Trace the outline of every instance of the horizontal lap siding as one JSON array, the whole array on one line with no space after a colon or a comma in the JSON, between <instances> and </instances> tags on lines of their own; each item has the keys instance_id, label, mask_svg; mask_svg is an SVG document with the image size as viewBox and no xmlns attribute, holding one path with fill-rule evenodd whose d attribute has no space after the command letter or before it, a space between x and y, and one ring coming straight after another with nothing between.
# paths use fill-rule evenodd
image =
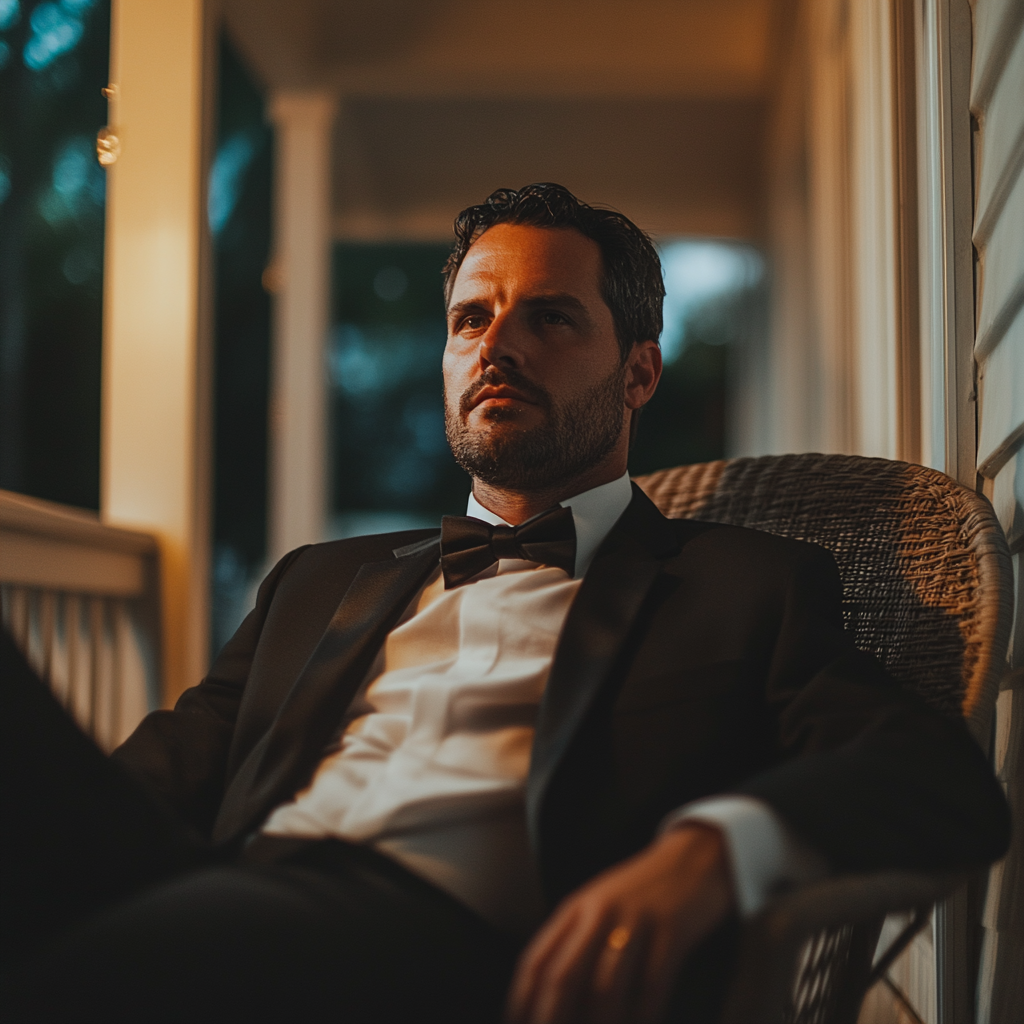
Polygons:
<instances>
[{"instance_id":1,"label":"horizontal lap siding","mask_svg":"<svg viewBox=\"0 0 1024 1024\"><path fill-rule=\"evenodd\" d=\"M999 343L978 367L980 404L978 466L984 476L993 476L1021 444L1024 425L1024 309L1018 307L1015 317Z\"/></svg>"},{"instance_id":2,"label":"horizontal lap siding","mask_svg":"<svg viewBox=\"0 0 1024 1024\"><path fill-rule=\"evenodd\" d=\"M979 301L976 355L982 363L1000 343L1007 329L1024 302L1024 198L1024 175L1018 172L989 235L982 244L975 243L979 253L978 279ZM1024 109L1024 97L1020 105Z\"/></svg>"},{"instance_id":3,"label":"horizontal lap siding","mask_svg":"<svg viewBox=\"0 0 1024 1024\"><path fill-rule=\"evenodd\" d=\"M1024 642L1020 598L1022 550L1024 546L1024 0L974 0L974 64L972 74L972 110L979 125L975 149L975 214L973 235L977 256L976 288L978 407L978 470L1013 551L1018 601L1009 663L997 706L993 755L995 767L1013 805L1018 824L1024 819L1024 793L1020 777L1024 764ZM977 1007L979 1024L1024 1020L1024 905L1024 830L1018 828L1013 850L992 872L983 916L984 938Z\"/></svg>"},{"instance_id":4,"label":"horizontal lap siding","mask_svg":"<svg viewBox=\"0 0 1024 1024\"><path fill-rule=\"evenodd\" d=\"M1019 173L1024 145L1024 36L1017 32L1017 39L1008 56L1004 56L1003 70L996 80L989 98L977 97L979 120L983 125L983 133L978 151L975 223L975 244L981 246L990 234L994 221L1000 216L1002 204L1015 173ZM1004 42L1002 48L1003 56L1008 48Z\"/></svg>"}]
</instances>

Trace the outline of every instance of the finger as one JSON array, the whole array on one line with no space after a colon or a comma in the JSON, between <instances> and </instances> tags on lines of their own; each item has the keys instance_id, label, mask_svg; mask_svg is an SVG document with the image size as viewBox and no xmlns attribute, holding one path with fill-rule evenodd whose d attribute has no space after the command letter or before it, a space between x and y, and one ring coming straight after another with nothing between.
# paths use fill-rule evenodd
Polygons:
<instances>
[{"instance_id":1,"label":"finger","mask_svg":"<svg viewBox=\"0 0 1024 1024\"><path fill-rule=\"evenodd\" d=\"M619 924L606 937L604 948L596 964L589 992L587 1018L597 1024L616 1024L635 1021L635 1015L631 1012L639 996L646 972L646 963L650 942L650 924L641 921L628 928ZM614 940L626 932L621 944Z\"/></svg>"},{"instance_id":2,"label":"finger","mask_svg":"<svg viewBox=\"0 0 1024 1024\"><path fill-rule=\"evenodd\" d=\"M532 1004L539 977L543 972L547 962L557 949L574 924L576 916L575 908L557 911L533 938L519 958L507 999L506 1018L509 1024L523 1024L531 1019Z\"/></svg>"},{"instance_id":3,"label":"finger","mask_svg":"<svg viewBox=\"0 0 1024 1024\"><path fill-rule=\"evenodd\" d=\"M653 935L638 991L634 1016L635 1024L654 1024L662 1019L681 967L691 945L677 929Z\"/></svg>"},{"instance_id":4,"label":"finger","mask_svg":"<svg viewBox=\"0 0 1024 1024\"><path fill-rule=\"evenodd\" d=\"M584 998L589 992L589 985L597 959L601 955L609 928L604 912L594 912L581 916L546 962L542 973L538 976L534 997L534 1010L530 1024L579 1024L584 1006Z\"/></svg>"},{"instance_id":5,"label":"finger","mask_svg":"<svg viewBox=\"0 0 1024 1024\"><path fill-rule=\"evenodd\" d=\"M545 978L558 963L562 952L571 939L573 932L581 928L586 929L585 915L577 902L573 902L556 912L531 942L520 958L513 983L510 989L509 1003L515 1012L515 1024L536 1020L535 1006L539 994L545 987Z\"/></svg>"}]
</instances>

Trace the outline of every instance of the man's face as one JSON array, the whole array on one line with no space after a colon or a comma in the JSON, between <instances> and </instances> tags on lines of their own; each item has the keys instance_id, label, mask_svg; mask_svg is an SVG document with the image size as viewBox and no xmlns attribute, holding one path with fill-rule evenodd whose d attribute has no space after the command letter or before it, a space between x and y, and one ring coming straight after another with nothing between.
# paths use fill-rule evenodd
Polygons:
<instances>
[{"instance_id":1,"label":"man's face","mask_svg":"<svg viewBox=\"0 0 1024 1024\"><path fill-rule=\"evenodd\" d=\"M626 441L630 411L624 402L627 370L622 366L612 315L599 292L603 261L597 244L574 230L500 224L488 230L471 247L455 278L448 313L448 338L443 363L448 438L458 462L473 476L495 486L529 490L551 487L588 471Z\"/></svg>"}]
</instances>

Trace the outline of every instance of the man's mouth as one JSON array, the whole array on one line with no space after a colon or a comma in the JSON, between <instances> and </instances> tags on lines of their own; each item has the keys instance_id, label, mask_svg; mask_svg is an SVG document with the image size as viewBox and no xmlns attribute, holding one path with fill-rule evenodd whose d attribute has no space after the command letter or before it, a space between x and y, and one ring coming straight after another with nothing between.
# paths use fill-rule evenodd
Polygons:
<instances>
[{"instance_id":1,"label":"man's mouth","mask_svg":"<svg viewBox=\"0 0 1024 1024\"><path fill-rule=\"evenodd\" d=\"M518 390L506 385L498 385L494 386L488 385L479 390L472 401L471 407L474 408L485 403L490 403L496 406L510 405L516 402L533 405L538 404Z\"/></svg>"},{"instance_id":2,"label":"man's mouth","mask_svg":"<svg viewBox=\"0 0 1024 1024\"><path fill-rule=\"evenodd\" d=\"M529 380L523 374L509 370L501 372L492 366L479 376L463 393L458 406L464 420L473 410L482 406L485 412L490 408L496 412L501 409L514 410L517 405L535 405L545 409L549 404L548 394L543 388Z\"/></svg>"}]
</instances>

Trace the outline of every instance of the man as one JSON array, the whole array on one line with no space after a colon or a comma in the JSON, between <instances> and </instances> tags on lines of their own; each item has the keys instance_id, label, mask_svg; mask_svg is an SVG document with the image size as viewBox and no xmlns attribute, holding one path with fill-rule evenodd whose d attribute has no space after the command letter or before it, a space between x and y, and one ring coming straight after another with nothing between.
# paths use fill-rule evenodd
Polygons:
<instances>
[{"instance_id":1,"label":"man","mask_svg":"<svg viewBox=\"0 0 1024 1024\"><path fill-rule=\"evenodd\" d=\"M22 779L3 817L18 828L8 930L34 947L8 974L8 1001L25 1019L280 1020L490 1020L530 1022L714 1020L724 989L737 916L755 911L774 890L835 871L968 868L993 861L1008 845L1008 816L1001 792L962 723L946 721L901 690L841 629L841 588L831 556L815 547L718 524L666 520L626 476L630 436L660 377L661 273L651 242L622 215L590 208L555 184L496 193L460 215L446 277L449 334L443 365L449 443L473 481L468 518L448 517L442 528L310 546L287 555L263 582L255 608L201 682L170 711L151 714L108 764L73 736L20 666L4 718Z\"/></svg>"}]
</instances>

